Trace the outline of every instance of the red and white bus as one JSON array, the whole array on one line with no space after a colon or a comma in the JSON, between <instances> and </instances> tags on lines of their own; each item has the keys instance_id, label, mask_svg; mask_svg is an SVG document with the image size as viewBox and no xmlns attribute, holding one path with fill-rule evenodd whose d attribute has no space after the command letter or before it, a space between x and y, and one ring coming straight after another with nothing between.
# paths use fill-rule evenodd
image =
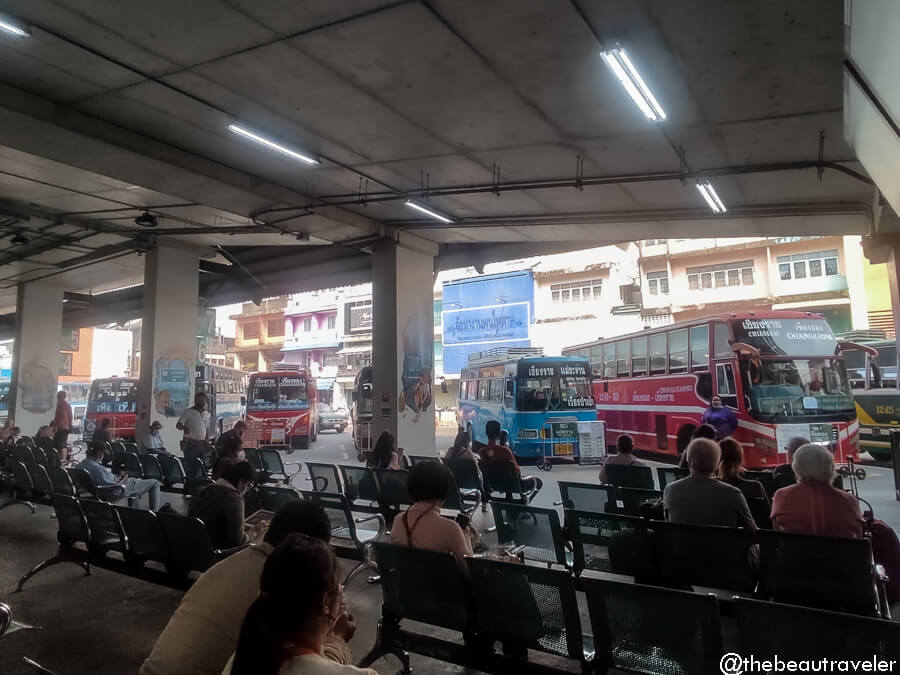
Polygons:
<instances>
[{"instance_id":1,"label":"red and white bus","mask_svg":"<svg viewBox=\"0 0 900 675\"><path fill-rule=\"evenodd\" d=\"M743 445L746 467L770 467L787 461L785 446L790 438L800 436L830 447L839 463L859 453L858 425L853 397L843 361L842 348L859 348L851 343L838 343L822 314L790 311L760 311L723 314L567 348L563 354L588 357L592 365L594 397L599 419L606 422L607 443L615 443L616 437L624 432L633 436L637 450L677 455L676 441L689 425L698 425L714 394L735 413L738 426L733 436Z\"/></svg>"},{"instance_id":2,"label":"red and white bus","mask_svg":"<svg viewBox=\"0 0 900 675\"><path fill-rule=\"evenodd\" d=\"M254 373L250 378L246 409L247 430L244 436L244 444L251 446L272 445L306 449L317 439L317 393L315 381L305 369L299 370Z\"/></svg>"},{"instance_id":3,"label":"red and white bus","mask_svg":"<svg viewBox=\"0 0 900 675\"><path fill-rule=\"evenodd\" d=\"M105 417L110 419L110 430L112 438L120 438L127 441L134 441L138 392L138 378L126 377L99 378L92 382L88 396L83 435L85 441L89 442Z\"/></svg>"}]
</instances>

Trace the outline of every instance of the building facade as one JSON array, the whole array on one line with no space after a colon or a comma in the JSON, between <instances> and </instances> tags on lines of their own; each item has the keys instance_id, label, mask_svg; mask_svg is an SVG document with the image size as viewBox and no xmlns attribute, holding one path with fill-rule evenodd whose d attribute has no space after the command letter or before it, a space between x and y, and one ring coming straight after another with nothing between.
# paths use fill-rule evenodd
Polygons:
<instances>
[{"instance_id":1,"label":"building facade","mask_svg":"<svg viewBox=\"0 0 900 675\"><path fill-rule=\"evenodd\" d=\"M338 303L339 289L293 294L284 311L285 332L282 363L308 369L317 382L320 400L330 404L334 403L334 387L338 372L338 352L341 347L341 338L338 326ZM343 397L339 394L338 403L345 407Z\"/></svg>"},{"instance_id":2,"label":"building facade","mask_svg":"<svg viewBox=\"0 0 900 675\"><path fill-rule=\"evenodd\" d=\"M647 325L684 321L720 311L786 309L819 312L827 317L835 333L869 329L869 319L861 242L858 236L830 237L794 237L673 240L650 240L638 243L643 323Z\"/></svg>"},{"instance_id":3,"label":"building facade","mask_svg":"<svg viewBox=\"0 0 900 675\"><path fill-rule=\"evenodd\" d=\"M234 346L228 351L237 357L238 367L242 370L253 372L269 370L282 356L282 349L285 339L285 324L284 311L288 304L288 297L266 299L258 306L253 303L244 303L241 313L229 317L235 321L235 331Z\"/></svg>"}]
</instances>

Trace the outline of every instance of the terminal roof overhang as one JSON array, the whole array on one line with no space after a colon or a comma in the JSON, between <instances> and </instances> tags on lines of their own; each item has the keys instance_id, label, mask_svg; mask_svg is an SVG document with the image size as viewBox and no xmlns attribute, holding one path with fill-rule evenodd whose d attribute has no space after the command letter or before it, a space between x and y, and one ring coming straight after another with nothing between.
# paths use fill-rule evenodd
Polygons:
<instances>
[{"instance_id":1,"label":"terminal roof overhang","mask_svg":"<svg viewBox=\"0 0 900 675\"><path fill-rule=\"evenodd\" d=\"M438 269L644 238L869 233L877 193L842 137L842 7L837 3L696 0L682 3L498 2L348 0L341 3L219 0L93 3L89 15L78 0L1 0L0 12L28 25L28 38L0 37L0 315L0 334L12 325L16 283L53 276L69 291L64 320L69 327L139 317L143 260L139 255L158 241L178 242L201 251L200 295L213 305L311 288L370 280L370 248L379 238L415 235L434 247ZM651 123L639 112L599 57L602 50L618 42L627 49L667 113L665 122ZM276 153L227 130L235 122L321 160L313 167ZM698 195L695 183L712 180L729 211L715 216ZM409 198L453 219L440 223L405 206ZM134 222L146 209L159 224L147 230ZM17 233L28 243L11 245Z\"/></svg>"}]
</instances>

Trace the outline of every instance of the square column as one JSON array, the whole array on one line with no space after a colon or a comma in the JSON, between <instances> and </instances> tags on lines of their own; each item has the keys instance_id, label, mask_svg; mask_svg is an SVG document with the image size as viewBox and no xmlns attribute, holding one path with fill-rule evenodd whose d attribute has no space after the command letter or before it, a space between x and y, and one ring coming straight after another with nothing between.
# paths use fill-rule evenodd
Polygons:
<instances>
[{"instance_id":1,"label":"square column","mask_svg":"<svg viewBox=\"0 0 900 675\"><path fill-rule=\"evenodd\" d=\"M63 288L51 279L20 284L17 289L16 317L9 405L9 415L22 430L22 435L34 436L40 426L50 424L55 414L57 384L60 365L60 349L62 326Z\"/></svg>"},{"instance_id":2,"label":"square column","mask_svg":"<svg viewBox=\"0 0 900 675\"><path fill-rule=\"evenodd\" d=\"M167 245L160 245L147 253L145 265L144 302L141 341L141 359L136 428L137 439L145 438L153 421L160 421L164 427L160 433L169 452L179 451L182 434L175 426L177 420L185 409L193 405L193 394L198 353L197 338L198 312L199 254L194 250Z\"/></svg>"},{"instance_id":3,"label":"square column","mask_svg":"<svg viewBox=\"0 0 900 675\"><path fill-rule=\"evenodd\" d=\"M404 237L400 243L385 239L376 244L372 262L373 300L373 443L383 430L391 431L408 454L432 454L435 450L435 428L433 391L433 346L434 342L433 307L433 258L436 252L434 244L415 237Z\"/></svg>"}]
</instances>

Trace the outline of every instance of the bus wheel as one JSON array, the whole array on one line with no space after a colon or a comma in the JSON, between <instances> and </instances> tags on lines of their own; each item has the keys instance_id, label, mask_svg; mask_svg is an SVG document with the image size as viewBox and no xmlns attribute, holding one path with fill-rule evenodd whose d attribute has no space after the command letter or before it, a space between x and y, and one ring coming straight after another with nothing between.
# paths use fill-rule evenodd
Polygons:
<instances>
[{"instance_id":1,"label":"bus wheel","mask_svg":"<svg viewBox=\"0 0 900 675\"><path fill-rule=\"evenodd\" d=\"M313 427L312 431L311 432L311 442L316 442L317 440L317 427Z\"/></svg>"},{"instance_id":2,"label":"bus wheel","mask_svg":"<svg viewBox=\"0 0 900 675\"><path fill-rule=\"evenodd\" d=\"M300 449L309 449L310 447L310 437L308 436L302 436L300 439L299 445Z\"/></svg>"},{"instance_id":3,"label":"bus wheel","mask_svg":"<svg viewBox=\"0 0 900 675\"><path fill-rule=\"evenodd\" d=\"M860 468L856 468L855 473L855 477L859 480L864 480L866 477L866 472L864 468L858 467Z\"/></svg>"},{"instance_id":4,"label":"bus wheel","mask_svg":"<svg viewBox=\"0 0 900 675\"><path fill-rule=\"evenodd\" d=\"M541 469L548 472L552 470L552 463L550 459L544 459L540 466Z\"/></svg>"}]
</instances>

